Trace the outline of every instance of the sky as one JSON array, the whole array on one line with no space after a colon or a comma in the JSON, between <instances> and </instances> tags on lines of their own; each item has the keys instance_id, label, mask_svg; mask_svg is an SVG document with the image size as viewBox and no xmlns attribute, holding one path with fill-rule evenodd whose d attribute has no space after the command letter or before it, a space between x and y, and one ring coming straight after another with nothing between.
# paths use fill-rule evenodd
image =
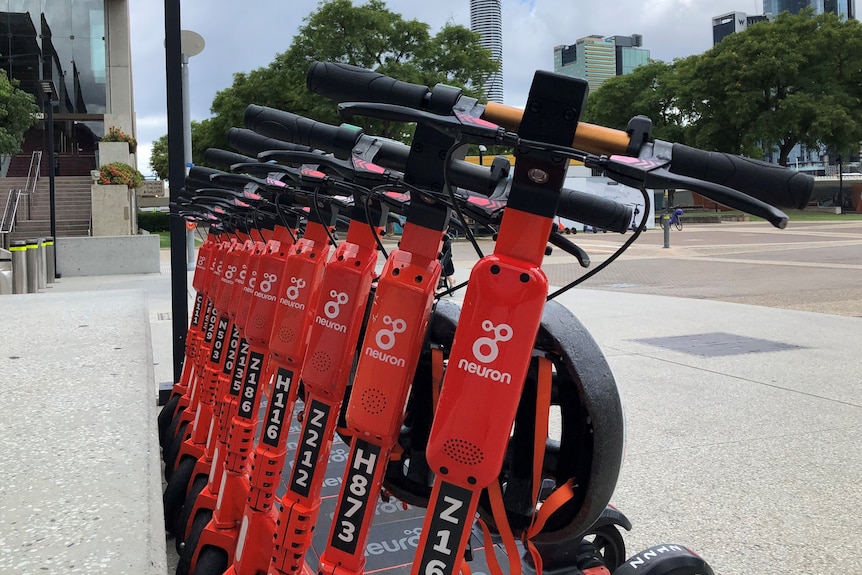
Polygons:
<instances>
[{"instance_id":1,"label":"sky","mask_svg":"<svg viewBox=\"0 0 862 575\"><path fill-rule=\"evenodd\" d=\"M762 0L618 0L613 2L573 0L502 0L504 100L507 105L520 107L524 105L534 70L553 70L553 47L573 43L579 38L594 34L605 36L642 34L644 48L650 50L652 59L670 62L674 59L704 52L712 46L712 17L736 11L758 14L762 12ZM201 121L211 116L209 109L216 92L231 86L234 74L267 66L277 54L287 50L306 17L318 8L318 0L181 0L181 29L197 32L205 39L205 49L189 61L189 95L191 120ZM151 142L167 133L164 33L164 2L149 0L130 0L133 83L139 146L139 169L147 175ZM429 24L433 36L447 21L469 27L469 0L387 0L387 7L407 19L416 19Z\"/></svg>"}]
</instances>

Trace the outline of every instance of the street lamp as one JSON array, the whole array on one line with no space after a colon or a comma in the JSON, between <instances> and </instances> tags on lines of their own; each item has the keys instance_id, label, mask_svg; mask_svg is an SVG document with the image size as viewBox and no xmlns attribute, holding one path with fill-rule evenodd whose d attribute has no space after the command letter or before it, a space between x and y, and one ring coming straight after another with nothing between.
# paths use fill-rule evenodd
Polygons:
<instances>
[{"instance_id":1,"label":"street lamp","mask_svg":"<svg viewBox=\"0 0 862 575\"><path fill-rule=\"evenodd\" d=\"M481 144L479 146L478 144L479 158L479 163L480 165L484 165L483 161L484 155L484 154L487 150L487 147Z\"/></svg>"},{"instance_id":2,"label":"street lamp","mask_svg":"<svg viewBox=\"0 0 862 575\"><path fill-rule=\"evenodd\" d=\"M54 275L56 279L61 277L56 264L57 253L56 222L55 199L55 155L54 134L53 111L54 104L58 101L56 97L57 93L53 81L49 80L40 80L39 83L40 90L47 108L46 120L47 124L47 135L49 175L49 201L50 223L50 234L52 239L55 243L55 247L53 251L54 262Z\"/></svg>"}]
</instances>

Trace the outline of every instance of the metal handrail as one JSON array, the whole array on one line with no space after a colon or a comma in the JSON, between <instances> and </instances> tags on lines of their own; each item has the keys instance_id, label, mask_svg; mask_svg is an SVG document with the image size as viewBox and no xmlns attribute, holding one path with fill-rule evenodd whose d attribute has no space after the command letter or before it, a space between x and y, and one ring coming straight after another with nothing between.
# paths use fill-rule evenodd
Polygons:
<instances>
[{"instance_id":1,"label":"metal handrail","mask_svg":"<svg viewBox=\"0 0 862 575\"><path fill-rule=\"evenodd\" d=\"M16 220L18 206L22 195L29 196L35 192L36 187L40 174L40 167L42 155L42 151L35 151L32 154L26 183L24 189L18 189L10 190L3 213L3 217L0 221L0 233L7 234L11 232L14 227ZM28 200L28 209L31 203Z\"/></svg>"},{"instance_id":2,"label":"metal handrail","mask_svg":"<svg viewBox=\"0 0 862 575\"><path fill-rule=\"evenodd\" d=\"M30 165L28 171L27 182L25 194L30 194L34 192L36 187L37 182L40 176L41 161L42 155L42 151L36 151L32 153Z\"/></svg>"},{"instance_id":3,"label":"metal handrail","mask_svg":"<svg viewBox=\"0 0 862 575\"><path fill-rule=\"evenodd\" d=\"M20 190L10 190L4 210L2 220L0 220L0 233L10 233L14 222L14 217L20 195ZM7 216L12 215L7 225ZM14 204L13 201L13 195L14 197Z\"/></svg>"}]
</instances>

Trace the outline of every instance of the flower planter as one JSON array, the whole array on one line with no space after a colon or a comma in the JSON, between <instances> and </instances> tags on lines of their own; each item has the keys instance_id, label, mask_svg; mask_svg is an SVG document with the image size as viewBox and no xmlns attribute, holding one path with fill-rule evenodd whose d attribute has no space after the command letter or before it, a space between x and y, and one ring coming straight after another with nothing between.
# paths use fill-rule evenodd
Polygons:
<instances>
[{"instance_id":1,"label":"flower planter","mask_svg":"<svg viewBox=\"0 0 862 575\"><path fill-rule=\"evenodd\" d=\"M92 215L92 236L127 236L132 234L133 226L132 216L133 212L132 195L128 187L124 185L106 185L94 184L91 189Z\"/></svg>"},{"instance_id":2,"label":"flower planter","mask_svg":"<svg viewBox=\"0 0 862 575\"><path fill-rule=\"evenodd\" d=\"M109 163L120 162L127 164L133 165L129 144L125 142L98 142L99 153L98 162L99 167Z\"/></svg>"}]
</instances>

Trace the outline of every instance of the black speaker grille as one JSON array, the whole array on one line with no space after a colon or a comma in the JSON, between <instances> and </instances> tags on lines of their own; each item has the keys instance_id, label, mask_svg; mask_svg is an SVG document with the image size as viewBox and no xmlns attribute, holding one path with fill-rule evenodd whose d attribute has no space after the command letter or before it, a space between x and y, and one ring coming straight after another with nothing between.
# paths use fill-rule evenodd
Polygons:
<instances>
[{"instance_id":1,"label":"black speaker grille","mask_svg":"<svg viewBox=\"0 0 862 575\"><path fill-rule=\"evenodd\" d=\"M449 457L456 462L465 465L476 465L481 463L484 459L484 454L481 448L469 441L458 439L449 439L444 442L443 452Z\"/></svg>"}]
</instances>

